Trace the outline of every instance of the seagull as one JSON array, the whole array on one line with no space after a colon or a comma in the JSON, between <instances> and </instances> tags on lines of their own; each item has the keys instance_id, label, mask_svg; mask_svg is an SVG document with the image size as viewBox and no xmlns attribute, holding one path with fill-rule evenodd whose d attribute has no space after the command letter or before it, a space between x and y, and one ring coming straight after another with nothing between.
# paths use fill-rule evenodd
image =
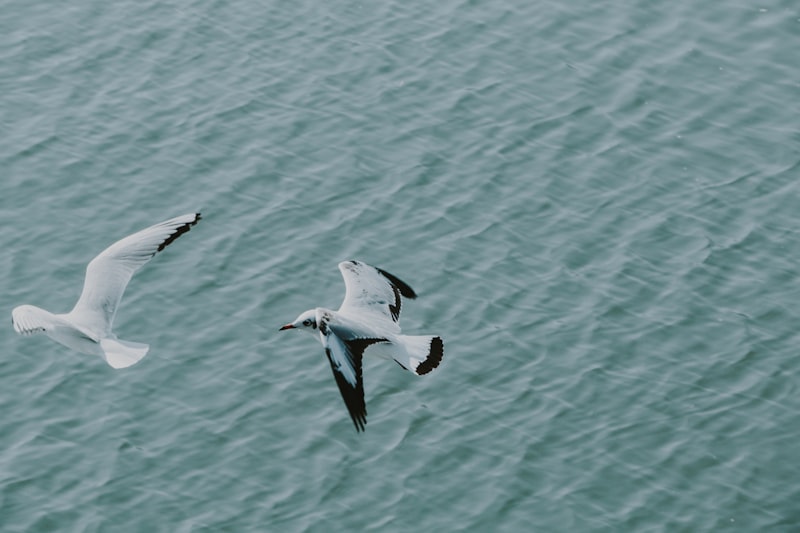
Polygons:
<instances>
[{"instance_id":1,"label":"seagull","mask_svg":"<svg viewBox=\"0 0 800 533\"><path fill-rule=\"evenodd\" d=\"M32 305L21 305L12 310L12 324L17 333L24 335L43 333L58 343L85 354L99 355L112 367L116 369L129 367L142 359L149 350L148 344L119 340L112 331L112 325L118 305L132 276L157 253L173 242L201 219L200 213L192 213L170 219L133 234L114 243L93 259L87 266L83 290L72 311L62 314L55 314Z\"/></svg>"},{"instance_id":2,"label":"seagull","mask_svg":"<svg viewBox=\"0 0 800 533\"><path fill-rule=\"evenodd\" d=\"M314 334L318 333L338 387L357 431L364 431L366 422L366 411L362 373L362 357L365 353L396 361L403 369L418 375L424 375L438 367L443 355L443 343L441 337L432 335L420 336L402 335L398 322L401 308L401 296L412 299L417 297L409 285L386 271L358 261L344 261L338 265L345 282L346 289L345 298L337 312L319 307L301 313L295 321L282 326L279 330L298 329Z\"/></svg>"}]
</instances>

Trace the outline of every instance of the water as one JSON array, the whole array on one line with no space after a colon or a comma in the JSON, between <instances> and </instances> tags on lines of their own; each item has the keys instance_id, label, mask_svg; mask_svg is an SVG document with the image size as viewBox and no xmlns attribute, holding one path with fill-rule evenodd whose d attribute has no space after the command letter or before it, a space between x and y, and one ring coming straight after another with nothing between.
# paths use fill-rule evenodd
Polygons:
<instances>
[{"instance_id":1,"label":"water","mask_svg":"<svg viewBox=\"0 0 800 533\"><path fill-rule=\"evenodd\" d=\"M0 522L3 531L582 531L790 531L800 531L800 396L798 392L800 145L798 96L800 13L790 1L696 3L423 2L73 2L69 5L5 1L0 26L0 247L0 282L6 311L24 302L63 312L76 301L87 261L116 239L168 217L200 209L205 220L136 274L115 321L119 337L152 345L148 358L123 372L41 338L19 338L8 325L0 330ZM420 297L404 306L403 331L443 335L446 355L437 372L418 379L381 360L364 362L369 426L361 436L353 430L319 345L307 336L276 330L308 307L338 307L344 288L335 264L351 257L381 266L411 284Z\"/></svg>"}]
</instances>

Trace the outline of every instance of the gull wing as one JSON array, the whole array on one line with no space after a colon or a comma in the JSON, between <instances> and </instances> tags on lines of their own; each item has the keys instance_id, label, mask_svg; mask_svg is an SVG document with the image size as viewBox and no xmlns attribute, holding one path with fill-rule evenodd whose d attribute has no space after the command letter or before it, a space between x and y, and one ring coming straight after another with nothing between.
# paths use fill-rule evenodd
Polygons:
<instances>
[{"instance_id":1,"label":"gull wing","mask_svg":"<svg viewBox=\"0 0 800 533\"><path fill-rule=\"evenodd\" d=\"M398 323L401 307L401 296L412 299L416 298L416 294L410 286L395 276L383 270L358 261L344 261L338 265L344 279L346 287L346 292L344 300L339 310L340 313L367 314L385 320L393 324ZM399 325L391 328L395 332L399 331Z\"/></svg>"},{"instance_id":2,"label":"gull wing","mask_svg":"<svg viewBox=\"0 0 800 533\"><path fill-rule=\"evenodd\" d=\"M362 370L362 358L364 350L373 343L385 342L385 339L373 339L359 338L344 340L328 322L328 316L318 316L320 337L337 385L357 431L364 431L366 422L366 407L365 403Z\"/></svg>"},{"instance_id":3,"label":"gull wing","mask_svg":"<svg viewBox=\"0 0 800 533\"><path fill-rule=\"evenodd\" d=\"M16 332L23 335L31 335L37 333L44 333L57 327L65 326L64 321L50 312L34 306L28 305L22 305L13 309L12 314L12 323Z\"/></svg>"},{"instance_id":4,"label":"gull wing","mask_svg":"<svg viewBox=\"0 0 800 533\"><path fill-rule=\"evenodd\" d=\"M100 331L109 332L119 303L127 285L134 273L145 264L158 252L162 250L197 223L201 218L199 213L192 213L170 219L135 233L114 243L97 256L88 264L82 294L69 315L78 322L91 325Z\"/></svg>"}]
</instances>

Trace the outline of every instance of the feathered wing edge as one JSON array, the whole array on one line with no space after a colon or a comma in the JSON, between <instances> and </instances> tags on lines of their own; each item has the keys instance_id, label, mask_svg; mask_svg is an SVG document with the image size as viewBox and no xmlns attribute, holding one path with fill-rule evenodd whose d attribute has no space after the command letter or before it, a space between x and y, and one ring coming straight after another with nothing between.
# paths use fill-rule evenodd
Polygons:
<instances>
[{"instance_id":1,"label":"feathered wing edge","mask_svg":"<svg viewBox=\"0 0 800 533\"><path fill-rule=\"evenodd\" d=\"M50 328L57 324L59 319L53 314L43 309L30 305L20 305L12 310L12 324L16 332L22 335L31 335L37 333L44 333Z\"/></svg>"},{"instance_id":2,"label":"feathered wing edge","mask_svg":"<svg viewBox=\"0 0 800 533\"><path fill-rule=\"evenodd\" d=\"M370 345L387 341L385 339L373 338L360 338L344 340L337 335L325 320L320 320L320 333L327 358L341 395L356 429L360 432L365 430L367 412L364 396L362 365L363 352Z\"/></svg>"},{"instance_id":3,"label":"feathered wing edge","mask_svg":"<svg viewBox=\"0 0 800 533\"><path fill-rule=\"evenodd\" d=\"M395 276L388 272L380 268L374 267L378 272L388 280L389 280L393 287L399 290L400 294L405 297L411 299L415 299L417 296L414 290L407 284Z\"/></svg>"},{"instance_id":4,"label":"feathered wing edge","mask_svg":"<svg viewBox=\"0 0 800 533\"><path fill-rule=\"evenodd\" d=\"M110 330L120 301L133 274L156 254L185 233L201 219L200 213L190 213L161 222L130 235L109 246L87 265L83 289L81 295L70 313L75 317L80 316L83 322L89 322L102 329Z\"/></svg>"},{"instance_id":5,"label":"feathered wing edge","mask_svg":"<svg viewBox=\"0 0 800 533\"><path fill-rule=\"evenodd\" d=\"M345 282L346 288L345 298L339 310L344 311L362 312L366 311L371 312L377 310L393 323L398 323L402 305L402 297L412 299L416 298L416 293L409 285L387 271L356 260L350 260L339 263L339 268Z\"/></svg>"}]
</instances>

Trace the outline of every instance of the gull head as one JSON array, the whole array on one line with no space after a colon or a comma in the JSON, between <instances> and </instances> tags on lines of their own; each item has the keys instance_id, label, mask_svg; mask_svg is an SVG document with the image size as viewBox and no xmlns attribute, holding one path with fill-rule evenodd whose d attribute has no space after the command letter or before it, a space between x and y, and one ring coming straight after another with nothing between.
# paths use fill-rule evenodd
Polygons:
<instances>
[{"instance_id":1,"label":"gull head","mask_svg":"<svg viewBox=\"0 0 800 533\"><path fill-rule=\"evenodd\" d=\"M310 333L315 333L317 328L316 315L316 309L311 309L301 314L292 322L281 327L280 330L297 329L308 331Z\"/></svg>"}]
</instances>

